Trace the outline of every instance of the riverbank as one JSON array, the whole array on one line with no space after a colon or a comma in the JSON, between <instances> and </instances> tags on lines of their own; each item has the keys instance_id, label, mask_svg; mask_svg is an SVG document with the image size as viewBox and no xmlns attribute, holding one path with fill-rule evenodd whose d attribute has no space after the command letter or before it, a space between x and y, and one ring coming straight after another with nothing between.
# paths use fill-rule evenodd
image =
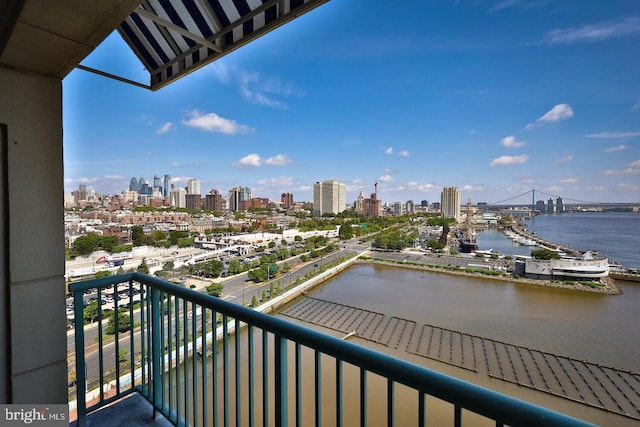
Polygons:
<instances>
[{"instance_id":1,"label":"riverbank","mask_svg":"<svg viewBox=\"0 0 640 427\"><path fill-rule=\"evenodd\" d=\"M480 272L473 272L465 271L460 268L427 264L416 262L398 261L370 256L358 258L355 262L364 264L371 263L386 265L424 271L462 276L494 281L502 281L540 287L561 289L573 291L611 295L619 295L623 293L611 278L604 278L599 286L595 287L583 285L577 282L571 282L573 283L546 280L542 280L523 278L517 278L507 274L501 275L490 275Z\"/></svg>"}]
</instances>

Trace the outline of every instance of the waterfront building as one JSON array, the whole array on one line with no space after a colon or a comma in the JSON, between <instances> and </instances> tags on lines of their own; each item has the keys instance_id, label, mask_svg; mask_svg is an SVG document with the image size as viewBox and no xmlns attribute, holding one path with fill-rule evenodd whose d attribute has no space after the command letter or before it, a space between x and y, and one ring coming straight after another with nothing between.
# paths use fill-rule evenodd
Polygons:
<instances>
[{"instance_id":1,"label":"waterfront building","mask_svg":"<svg viewBox=\"0 0 640 427\"><path fill-rule=\"evenodd\" d=\"M536 259L527 259L525 262L525 277L534 279L553 280L597 280L609 276L609 262L607 258L595 256L590 252L587 252L580 257L563 257L559 259L544 260Z\"/></svg>"},{"instance_id":2,"label":"waterfront building","mask_svg":"<svg viewBox=\"0 0 640 427\"><path fill-rule=\"evenodd\" d=\"M233 211L237 211L241 210L241 202L250 200L252 197L252 190L248 187L235 187L229 190L228 199L228 209Z\"/></svg>"},{"instance_id":3,"label":"waterfront building","mask_svg":"<svg viewBox=\"0 0 640 427\"><path fill-rule=\"evenodd\" d=\"M170 205L179 208L186 208L186 190L183 188L175 188L170 191Z\"/></svg>"},{"instance_id":4,"label":"waterfront building","mask_svg":"<svg viewBox=\"0 0 640 427\"><path fill-rule=\"evenodd\" d=\"M201 194L200 189L200 184L198 179L189 179L187 182L187 194L195 195L199 195Z\"/></svg>"},{"instance_id":5,"label":"waterfront building","mask_svg":"<svg viewBox=\"0 0 640 427\"><path fill-rule=\"evenodd\" d=\"M457 187L444 187L441 196L441 216L445 218L453 218L457 220L460 214L460 194Z\"/></svg>"},{"instance_id":6,"label":"waterfront building","mask_svg":"<svg viewBox=\"0 0 640 427\"><path fill-rule=\"evenodd\" d=\"M314 185L314 214L319 216L325 213L330 213L337 214L344 211L346 208L346 185L335 180L326 180L323 182L316 182Z\"/></svg>"},{"instance_id":7,"label":"waterfront building","mask_svg":"<svg viewBox=\"0 0 640 427\"><path fill-rule=\"evenodd\" d=\"M562 197L558 197L556 200L556 212L558 212L560 213L564 211L564 202Z\"/></svg>"},{"instance_id":8,"label":"waterfront building","mask_svg":"<svg viewBox=\"0 0 640 427\"><path fill-rule=\"evenodd\" d=\"M535 209L540 212L542 213L546 212L546 206L544 201L543 200L539 200L536 202L536 206Z\"/></svg>"},{"instance_id":9,"label":"waterfront building","mask_svg":"<svg viewBox=\"0 0 640 427\"><path fill-rule=\"evenodd\" d=\"M555 208L553 199L551 198L550 197L547 203L547 208L546 212L549 213L553 213L555 212Z\"/></svg>"}]
</instances>

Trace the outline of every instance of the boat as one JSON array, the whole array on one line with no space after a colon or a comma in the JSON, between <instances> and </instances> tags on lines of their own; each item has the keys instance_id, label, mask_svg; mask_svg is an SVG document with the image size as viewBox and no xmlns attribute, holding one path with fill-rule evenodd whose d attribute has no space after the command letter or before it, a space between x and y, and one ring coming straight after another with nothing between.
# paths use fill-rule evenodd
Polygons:
<instances>
[{"instance_id":1,"label":"boat","mask_svg":"<svg viewBox=\"0 0 640 427\"><path fill-rule=\"evenodd\" d=\"M466 227L459 242L459 248L460 252L465 253L474 253L478 248L478 244L476 238L476 234L472 226L471 221L471 200L469 199L467 203L466 222Z\"/></svg>"}]
</instances>

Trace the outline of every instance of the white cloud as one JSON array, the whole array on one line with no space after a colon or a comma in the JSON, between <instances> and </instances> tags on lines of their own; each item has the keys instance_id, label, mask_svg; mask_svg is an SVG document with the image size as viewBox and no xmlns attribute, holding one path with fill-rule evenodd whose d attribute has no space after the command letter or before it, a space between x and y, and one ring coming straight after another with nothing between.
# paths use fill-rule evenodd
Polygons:
<instances>
[{"instance_id":1,"label":"white cloud","mask_svg":"<svg viewBox=\"0 0 640 427\"><path fill-rule=\"evenodd\" d=\"M633 110L640 109L640 100L636 101L632 107Z\"/></svg>"},{"instance_id":2,"label":"white cloud","mask_svg":"<svg viewBox=\"0 0 640 427\"><path fill-rule=\"evenodd\" d=\"M510 148L515 148L523 146L526 144L525 142L516 140L515 136L508 136L504 138L500 142L502 146Z\"/></svg>"},{"instance_id":3,"label":"white cloud","mask_svg":"<svg viewBox=\"0 0 640 427\"><path fill-rule=\"evenodd\" d=\"M548 192L556 194L560 193L564 191L562 187L556 186L550 186L552 187L548 187L547 190Z\"/></svg>"},{"instance_id":4,"label":"white cloud","mask_svg":"<svg viewBox=\"0 0 640 427\"><path fill-rule=\"evenodd\" d=\"M267 165L276 166L284 166L292 163L292 160L288 158L288 156L280 154L277 155L269 158L268 158L263 162Z\"/></svg>"},{"instance_id":5,"label":"white cloud","mask_svg":"<svg viewBox=\"0 0 640 427\"><path fill-rule=\"evenodd\" d=\"M173 123L171 122L166 122L157 130L157 134L164 134L174 129Z\"/></svg>"},{"instance_id":6,"label":"white cloud","mask_svg":"<svg viewBox=\"0 0 640 427\"><path fill-rule=\"evenodd\" d=\"M612 139L631 138L640 136L640 132L601 132L599 133L588 134L584 136L588 138L603 139Z\"/></svg>"},{"instance_id":7,"label":"white cloud","mask_svg":"<svg viewBox=\"0 0 640 427\"><path fill-rule=\"evenodd\" d=\"M640 160L636 160L636 161L631 162L629 166L632 167L636 167L640 168Z\"/></svg>"},{"instance_id":8,"label":"white cloud","mask_svg":"<svg viewBox=\"0 0 640 427\"><path fill-rule=\"evenodd\" d=\"M244 99L251 103L278 109L287 109L288 105L277 97L287 97L294 93L292 86L284 83L277 79L266 79L254 72L239 72L240 86L240 93Z\"/></svg>"},{"instance_id":9,"label":"white cloud","mask_svg":"<svg viewBox=\"0 0 640 427\"><path fill-rule=\"evenodd\" d=\"M389 183L393 182L394 180L394 178L392 176L388 175L383 175L378 178L378 181Z\"/></svg>"},{"instance_id":10,"label":"white cloud","mask_svg":"<svg viewBox=\"0 0 640 427\"><path fill-rule=\"evenodd\" d=\"M427 183L421 184L417 182L413 181L407 183L408 190L409 189L413 191L428 192L432 191L437 190L436 186L430 183Z\"/></svg>"},{"instance_id":11,"label":"white cloud","mask_svg":"<svg viewBox=\"0 0 640 427\"><path fill-rule=\"evenodd\" d=\"M262 164L262 160L260 156L258 154L252 153L240 159L238 162L234 163L234 166L239 167L260 167Z\"/></svg>"},{"instance_id":12,"label":"white cloud","mask_svg":"<svg viewBox=\"0 0 640 427\"><path fill-rule=\"evenodd\" d=\"M630 17L628 18L577 27L572 27L552 30L547 34L546 41L551 44L569 44L581 42L596 42L640 33L640 17Z\"/></svg>"},{"instance_id":13,"label":"white cloud","mask_svg":"<svg viewBox=\"0 0 640 427\"><path fill-rule=\"evenodd\" d=\"M407 150L403 150L398 153L399 156L406 157L410 156L410 154Z\"/></svg>"},{"instance_id":14,"label":"white cloud","mask_svg":"<svg viewBox=\"0 0 640 427\"><path fill-rule=\"evenodd\" d=\"M574 177L571 177L563 179L560 182L564 184L573 184L578 182L578 179Z\"/></svg>"},{"instance_id":15,"label":"white cloud","mask_svg":"<svg viewBox=\"0 0 640 427\"><path fill-rule=\"evenodd\" d=\"M573 160L573 155L571 154L565 154L563 157L554 159L554 162L557 163L565 163L569 162Z\"/></svg>"},{"instance_id":16,"label":"white cloud","mask_svg":"<svg viewBox=\"0 0 640 427\"><path fill-rule=\"evenodd\" d=\"M640 175L640 160L637 160L630 163L626 168L617 170L606 170L602 173L605 175Z\"/></svg>"},{"instance_id":17,"label":"white cloud","mask_svg":"<svg viewBox=\"0 0 640 427\"><path fill-rule=\"evenodd\" d=\"M228 67L222 62L217 61L219 62L214 62L211 67L212 70L220 82L224 84L228 84L230 79Z\"/></svg>"},{"instance_id":18,"label":"white cloud","mask_svg":"<svg viewBox=\"0 0 640 427\"><path fill-rule=\"evenodd\" d=\"M291 187L293 184L293 178L285 176L279 176L281 177L276 177L269 179L263 179L258 181L258 183L265 186L284 187Z\"/></svg>"},{"instance_id":19,"label":"white cloud","mask_svg":"<svg viewBox=\"0 0 640 427\"><path fill-rule=\"evenodd\" d=\"M610 147L604 150L604 152L611 152L622 151L627 149L627 146L623 144L620 145L611 147Z\"/></svg>"},{"instance_id":20,"label":"white cloud","mask_svg":"<svg viewBox=\"0 0 640 427\"><path fill-rule=\"evenodd\" d=\"M572 117L574 114L572 107L568 104L564 103L562 104L557 104L550 110L537 120L537 122L555 122L565 120Z\"/></svg>"},{"instance_id":21,"label":"white cloud","mask_svg":"<svg viewBox=\"0 0 640 427\"><path fill-rule=\"evenodd\" d=\"M525 163L528 159L528 155L523 155L519 156L503 156L494 159L490 162L490 166L505 165L520 164Z\"/></svg>"},{"instance_id":22,"label":"white cloud","mask_svg":"<svg viewBox=\"0 0 640 427\"><path fill-rule=\"evenodd\" d=\"M483 187L470 185L464 185L462 188L462 190L467 191L483 191L484 189Z\"/></svg>"},{"instance_id":23,"label":"white cloud","mask_svg":"<svg viewBox=\"0 0 640 427\"><path fill-rule=\"evenodd\" d=\"M385 151L386 154L391 155L393 154L393 147L388 147Z\"/></svg>"},{"instance_id":24,"label":"white cloud","mask_svg":"<svg viewBox=\"0 0 640 427\"><path fill-rule=\"evenodd\" d=\"M183 124L203 130L213 132L217 132L227 134L247 134L252 132L255 130L248 126L239 124L235 121L223 118L214 113L202 114L197 110L193 110L188 114L192 117L187 120L183 120Z\"/></svg>"}]
</instances>

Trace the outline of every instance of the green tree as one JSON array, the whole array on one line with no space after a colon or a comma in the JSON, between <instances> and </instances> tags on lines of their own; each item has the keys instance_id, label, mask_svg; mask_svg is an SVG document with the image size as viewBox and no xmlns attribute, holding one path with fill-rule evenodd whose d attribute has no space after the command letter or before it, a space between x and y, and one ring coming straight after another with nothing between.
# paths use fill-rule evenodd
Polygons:
<instances>
[{"instance_id":1,"label":"green tree","mask_svg":"<svg viewBox=\"0 0 640 427\"><path fill-rule=\"evenodd\" d=\"M97 278L108 277L112 275L111 271L105 270L101 271L99 271L94 274L94 278L99 279Z\"/></svg>"},{"instance_id":2,"label":"green tree","mask_svg":"<svg viewBox=\"0 0 640 427\"><path fill-rule=\"evenodd\" d=\"M219 297L222 293L223 289L223 285L220 283L211 283L206 289L208 295L214 296L215 297Z\"/></svg>"},{"instance_id":3,"label":"green tree","mask_svg":"<svg viewBox=\"0 0 640 427\"><path fill-rule=\"evenodd\" d=\"M137 268L137 272L145 274L149 274L149 268L146 262L146 258L143 258L141 262Z\"/></svg>"},{"instance_id":4,"label":"green tree","mask_svg":"<svg viewBox=\"0 0 640 427\"><path fill-rule=\"evenodd\" d=\"M109 252L113 252L113 250L117 245L118 247L119 240L117 236L109 235L111 236L102 236L100 244L103 249Z\"/></svg>"},{"instance_id":5,"label":"green tree","mask_svg":"<svg viewBox=\"0 0 640 427\"><path fill-rule=\"evenodd\" d=\"M94 233L90 233L86 235L78 237L74 242L74 248L79 255L86 255L91 253L95 251L100 246L102 237Z\"/></svg>"},{"instance_id":6,"label":"green tree","mask_svg":"<svg viewBox=\"0 0 640 427\"><path fill-rule=\"evenodd\" d=\"M131 236L134 246L141 246L147 244L147 237L144 232L144 230L142 226L137 225L132 227L131 228Z\"/></svg>"},{"instance_id":7,"label":"green tree","mask_svg":"<svg viewBox=\"0 0 640 427\"><path fill-rule=\"evenodd\" d=\"M254 294L251 300L251 307L256 307L258 304L258 300L256 296Z\"/></svg>"},{"instance_id":8,"label":"green tree","mask_svg":"<svg viewBox=\"0 0 640 427\"><path fill-rule=\"evenodd\" d=\"M536 250L531 250L531 255L533 258L543 260L560 259L560 255L556 252L548 249L540 249Z\"/></svg>"},{"instance_id":9,"label":"green tree","mask_svg":"<svg viewBox=\"0 0 640 427\"><path fill-rule=\"evenodd\" d=\"M353 227L349 224L343 224L342 226L341 224L338 234L340 240L347 240L352 238L354 233L353 232Z\"/></svg>"},{"instance_id":10,"label":"green tree","mask_svg":"<svg viewBox=\"0 0 640 427\"><path fill-rule=\"evenodd\" d=\"M168 261L163 265L162 270L166 271L170 271L174 269L174 262L172 261Z\"/></svg>"},{"instance_id":11,"label":"green tree","mask_svg":"<svg viewBox=\"0 0 640 427\"><path fill-rule=\"evenodd\" d=\"M127 309L121 309L118 313L118 319L117 332L124 332L130 330L130 317L126 310ZM116 316L114 312L114 315L110 317L105 332L110 335L114 335L116 332Z\"/></svg>"},{"instance_id":12,"label":"green tree","mask_svg":"<svg viewBox=\"0 0 640 427\"><path fill-rule=\"evenodd\" d=\"M227 268L228 273L233 275L241 273L243 269L242 270L242 265L239 260L234 259L229 262L228 270Z\"/></svg>"},{"instance_id":13,"label":"green tree","mask_svg":"<svg viewBox=\"0 0 640 427\"><path fill-rule=\"evenodd\" d=\"M85 323L90 322L88 323L95 321L98 317L99 305L97 301L91 301L84 309L83 314Z\"/></svg>"}]
</instances>

